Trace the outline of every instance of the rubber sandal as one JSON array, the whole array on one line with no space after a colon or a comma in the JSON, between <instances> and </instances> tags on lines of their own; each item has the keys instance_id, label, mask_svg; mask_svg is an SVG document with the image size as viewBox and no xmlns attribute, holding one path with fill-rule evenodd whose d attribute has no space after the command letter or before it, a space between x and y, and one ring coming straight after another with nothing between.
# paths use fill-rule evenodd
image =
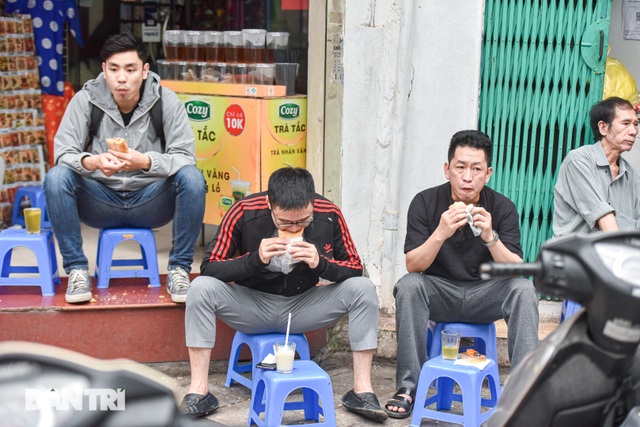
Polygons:
<instances>
[{"instance_id":1,"label":"rubber sandal","mask_svg":"<svg viewBox=\"0 0 640 427\"><path fill-rule=\"evenodd\" d=\"M398 419L403 419L408 417L411 415L415 400L415 394L409 388L405 387L400 387L397 391L393 397L386 403L384 409L391 418ZM401 408L406 411L404 412L393 411L387 408L390 406L395 406ZM401 395L407 395L411 396L412 401Z\"/></svg>"}]
</instances>

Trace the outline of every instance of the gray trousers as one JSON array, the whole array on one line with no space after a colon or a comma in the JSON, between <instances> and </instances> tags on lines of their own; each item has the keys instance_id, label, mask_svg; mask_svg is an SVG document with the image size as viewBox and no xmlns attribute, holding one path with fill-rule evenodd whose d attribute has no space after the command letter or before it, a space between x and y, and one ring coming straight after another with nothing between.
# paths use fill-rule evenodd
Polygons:
<instances>
[{"instance_id":1,"label":"gray trousers","mask_svg":"<svg viewBox=\"0 0 640 427\"><path fill-rule=\"evenodd\" d=\"M508 352L512 367L517 365L538 343L538 298L533 285L529 280L521 278L498 278L477 282L450 281L439 277L424 275L420 273L409 273L401 278L394 287L396 303L397 363L396 382L397 388L406 387L415 390L422 365L427 360L426 347L426 335L429 320L439 322L490 323L503 318L508 326Z\"/></svg>"},{"instance_id":2,"label":"gray trousers","mask_svg":"<svg viewBox=\"0 0 640 427\"><path fill-rule=\"evenodd\" d=\"M355 351L376 349L379 319L378 299L375 287L369 278L361 277L354 277L338 283L314 287L300 295L288 297L266 293L240 286L226 283L212 277L200 276L191 283L186 302L185 326L187 347L213 348L216 335L216 315L232 328L238 331L251 334L266 333L286 333L288 314L292 315L290 333L299 334L333 325L345 314L349 315L349 337L351 349Z\"/></svg>"}]
</instances>

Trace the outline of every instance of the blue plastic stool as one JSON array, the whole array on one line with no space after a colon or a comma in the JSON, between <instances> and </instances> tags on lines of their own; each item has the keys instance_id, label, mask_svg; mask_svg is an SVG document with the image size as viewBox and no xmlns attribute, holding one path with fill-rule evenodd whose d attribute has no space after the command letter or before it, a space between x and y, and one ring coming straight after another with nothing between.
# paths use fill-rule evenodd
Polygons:
<instances>
[{"instance_id":1,"label":"blue plastic stool","mask_svg":"<svg viewBox=\"0 0 640 427\"><path fill-rule=\"evenodd\" d=\"M279 341L285 341L285 334L278 333L260 334L247 334L240 332L236 332L232 343L225 386L230 388L234 381L250 389L253 389L253 380L256 376L256 372L261 369L255 367L255 365L264 359L269 353L273 353L273 345ZM296 350L302 360L310 360L310 353L308 343L306 337L302 334L289 334L289 340L296 343ZM252 360L249 364L239 364L241 348L244 343L250 348ZM250 379L240 374L252 371L252 377Z\"/></svg>"},{"instance_id":2,"label":"blue plastic stool","mask_svg":"<svg viewBox=\"0 0 640 427\"><path fill-rule=\"evenodd\" d=\"M482 370L472 366L455 365L453 360L443 360L441 356L437 356L424 363L419 377L416 395L416 402L425 397L424 406L414 405L411 427L420 427L422 417L470 426L478 426L491 416L500 396L500 381L498 367L494 360L490 360L487 366ZM463 402L463 415L441 412L441 410L450 410L452 401ZM488 377L488 383L491 395L491 399L485 399L481 396L483 380ZM435 395L427 398L429 387L434 380L437 380L437 391ZM461 394L453 393L455 382L459 383ZM492 408L482 413L480 411L483 406ZM435 403L436 409L428 409L427 407Z\"/></svg>"},{"instance_id":3,"label":"blue plastic stool","mask_svg":"<svg viewBox=\"0 0 640 427\"><path fill-rule=\"evenodd\" d=\"M437 323L431 336L431 329L427 329L427 352L429 359L431 359L441 355L441 331L446 328L460 331L462 338L474 338L474 344L469 347L461 347L459 352L465 352L467 348L472 348L491 359L498 362L498 355L495 324L449 323L446 322Z\"/></svg>"},{"instance_id":4,"label":"blue plastic stool","mask_svg":"<svg viewBox=\"0 0 640 427\"><path fill-rule=\"evenodd\" d=\"M12 225L20 225L25 228L25 219L20 208L21 201L26 197L30 200L31 206L41 208L41 228L51 228L51 224L47 212L45 195L42 185L33 185L20 187L16 191L12 213Z\"/></svg>"},{"instance_id":5,"label":"blue plastic stool","mask_svg":"<svg viewBox=\"0 0 640 427\"><path fill-rule=\"evenodd\" d=\"M96 266L94 275L98 280L97 288L108 288L110 278L120 278L145 277L149 278L151 287L159 287L160 283L155 238L152 230L145 228L112 228L100 230L98 245ZM131 240L135 241L140 245L141 253L141 258L137 259L113 259L114 248L120 243L126 240ZM144 268L136 269L115 270L111 267L120 267L123 266L140 266Z\"/></svg>"},{"instance_id":6,"label":"blue plastic stool","mask_svg":"<svg viewBox=\"0 0 640 427\"><path fill-rule=\"evenodd\" d=\"M336 421L332 386L330 376L314 362L307 360L295 360L293 372L288 374L281 374L275 371L261 371L255 376L256 387L252 395L249 417L248 426L255 424L268 427L278 426L282 425L283 410L298 409L303 409L305 414L305 420L315 420L317 425L335 427ZM288 395L293 391L302 387L303 401L295 402L285 402ZM320 423L320 415L324 415L324 420ZM259 417L264 411L264 421ZM306 426L311 424L306 423L295 426ZM322 406L318 403L322 400Z\"/></svg>"},{"instance_id":7,"label":"blue plastic stool","mask_svg":"<svg viewBox=\"0 0 640 427\"><path fill-rule=\"evenodd\" d=\"M38 234L28 234L25 229L8 228L0 233L0 259L2 263L0 271L0 286L41 286L42 296L54 296L54 283L60 284L53 232L45 228ZM26 247L34 253L37 261L37 266L29 266L11 265L11 256L14 247ZM39 277L8 277L13 273L39 273Z\"/></svg>"},{"instance_id":8,"label":"blue plastic stool","mask_svg":"<svg viewBox=\"0 0 640 427\"><path fill-rule=\"evenodd\" d=\"M578 311L582 308L582 305L576 302L571 300L565 299L563 301L560 319L560 323L574 315Z\"/></svg>"}]
</instances>

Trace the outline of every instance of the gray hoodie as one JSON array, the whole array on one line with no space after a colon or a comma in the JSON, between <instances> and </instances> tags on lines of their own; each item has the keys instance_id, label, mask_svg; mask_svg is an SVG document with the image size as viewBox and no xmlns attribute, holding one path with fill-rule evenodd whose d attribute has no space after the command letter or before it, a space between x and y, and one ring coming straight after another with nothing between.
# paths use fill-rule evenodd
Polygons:
<instances>
[{"instance_id":1,"label":"gray hoodie","mask_svg":"<svg viewBox=\"0 0 640 427\"><path fill-rule=\"evenodd\" d=\"M163 125L166 141L166 152L162 153L160 138L156 133L151 122L150 109L159 99L160 77L156 74L149 71L139 104L134 113L128 126L124 126L123 120L102 73L95 79L87 81L82 89L73 97L65 112L54 141L55 164L69 167L81 175L92 178L117 191L136 191L158 180L174 175L183 165L195 165L195 138L184 105L173 91L167 88L162 87L163 113ZM141 170L117 173L108 177L99 170L89 171L81 166L81 159L89 155L103 153L109 149L105 138L118 137L125 139L129 147L146 154L151 158L151 168L147 171ZM89 125L92 106L103 110L104 114L89 152L83 152L85 141L89 132Z\"/></svg>"}]
</instances>

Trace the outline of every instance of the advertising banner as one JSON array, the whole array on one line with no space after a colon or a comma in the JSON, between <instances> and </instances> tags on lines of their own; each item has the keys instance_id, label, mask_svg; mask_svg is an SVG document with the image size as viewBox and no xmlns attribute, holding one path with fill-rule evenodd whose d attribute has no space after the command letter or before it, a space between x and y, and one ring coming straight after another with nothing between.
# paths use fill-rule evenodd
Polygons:
<instances>
[{"instance_id":1,"label":"advertising banner","mask_svg":"<svg viewBox=\"0 0 640 427\"><path fill-rule=\"evenodd\" d=\"M196 165L203 173L207 187L204 223L219 225L223 216L234 203L249 194L266 190L270 173L285 166L306 168L306 136L307 98L302 96L266 98L259 98L186 93L191 87L185 88L173 81L170 86L176 93L185 106L195 138L196 152Z\"/></svg>"},{"instance_id":2,"label":"advertising banner","mask_svg":"<svg viewBox=\"0 0 640 427\"><path fill-rule=\"evenodd\" d=\"M307 98L298 98L283 98L267 99L262 101L261 136L261 158L262 164L261 187L263 191L267 189L268 179L272 172L285 166L306 168L306 152Z\"/></svg>"},{"instance_id":3,"label":"advertising banner","mask_svg":"<svg viewBox=\"0 0 640 427\"><path fill-rule=\"evenodd\" d=\"M209 224L218 224L226 212L233 203L246 195L260 191L260 174L258 112L259 100L244 98L235 98L187 94L177 94L185 105L195 137L197 166L203 173L207 186L205 216L203 222Z\"/></svg>"}]
</instances>

